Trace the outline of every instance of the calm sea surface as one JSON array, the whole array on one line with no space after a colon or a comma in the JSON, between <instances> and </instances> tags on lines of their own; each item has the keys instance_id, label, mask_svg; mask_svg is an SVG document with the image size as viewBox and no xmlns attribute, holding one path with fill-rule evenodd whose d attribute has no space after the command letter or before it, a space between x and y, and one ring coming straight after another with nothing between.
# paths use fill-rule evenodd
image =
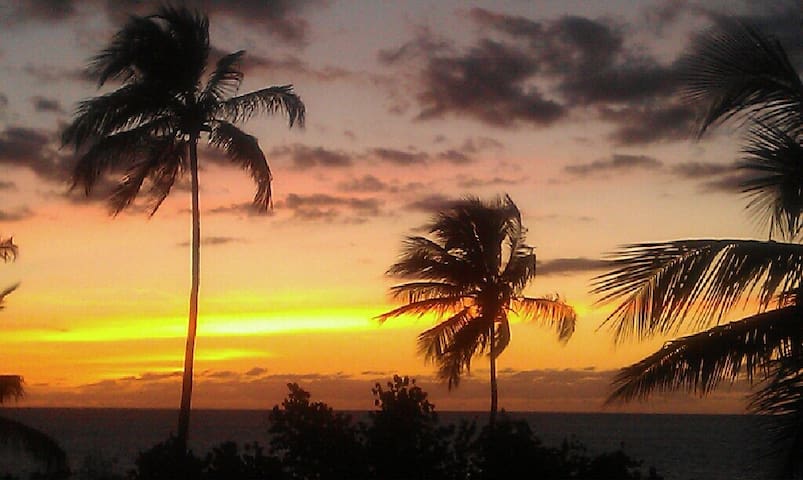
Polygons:
<instances>
[{"instance_id":1,"label":"calm sea surface","mask_svg":"<svg viewBox=\"0 0 803 480\"><path fill-rule=\"evenodd\" d=\"M643 460L645 467L653 466L668 480L757 480L772 479L773 461L767 456L768 436L762 429L758 418L738 415L573 414L554 413L512 413L513 417L527 419L540 439L547 445L557 446L565 438L573 436L586 445L592 454L615 450L622 444L627 455ZM90 457L95 464L103 463L120 473L131 468L137 453L165 439L175 428L176 414L174 410L103 409L58 409L2 408L0 415L16 419L45 432L60 442L67 452L73 469L79 468ZM191 445L197 453L204 454L213 446L228 439L241 443L257 441L267 445L267 411L198 410L193 412L191 431ZM441 412L441 422L458 421L463 418L485 420L485 413Z\"/></svg>"}]
</instances>

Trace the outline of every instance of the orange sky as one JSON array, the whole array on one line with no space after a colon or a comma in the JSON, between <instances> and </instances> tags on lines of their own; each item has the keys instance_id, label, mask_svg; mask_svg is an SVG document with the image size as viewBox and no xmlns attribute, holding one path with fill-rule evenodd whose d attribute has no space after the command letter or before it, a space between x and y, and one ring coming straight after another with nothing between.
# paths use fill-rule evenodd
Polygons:
<instances>
[{"instance_id":1,"label":"orange sky","mask_svg":"<svg viewBox=\"0 0 803 480\"><path fill-rule=\"evenodd\" d=\"M794 1L774 2L772 8L739 2L632 2L298 2L279 10L207 0L200 2L210 14L213 46L226 50L247 49L245 90L291 82L307 104L308 127L290 131L280 119L256 119L243 128L258 137L274 172L275 209L267 216L254 216L245 207L255 190L245 174L201 153L202 270L195 406L207 408L263 408L281 401L288 381L300 381L317 397L339 408L371 408L370 386L397 373L416 376L440 409L486 409L488 372L481 358L460 390L450 393L433 379L433 369L415 354L415 338L432 320L399 319L380 326L372 317L393 307L385 295L393 281L382 274L395 259L403 237L425 222L438 204L468 194L490 197L507 191L519 206L541 265L529 294L561 293L579 312L578 330L566 347L558 344L551 333L531 325L515 324L512 344L499 361L501 406L513 410L600 411L612 371L655 350L664 339L616 347L601 323L611 307L596 307L588 292L596 261L620 244L681 238L766 236L743 213L745 202L734 191L738 134L725 128L697 143L687 136L695 113L672 94L674 61L695 32L708 26L710 15L727 10L748 16L782 38L795 31ZM152 219L138 207L111 219L101 203L66 192L70 152L58 149L57 135L78 100L98 93L79 75L82 64L107 42L124 15L98 0L51 8L32 1L0 9L0 236L13 236L21 251L17 261L0 269L0 285L22 282L0 315L0 372L24 375L30 395L21 405L174 407L178 403L189 280L189 193L178 187ZM702 401L680 395L622 408L643 411L741 412L743 386Z\"/></svg>"}]
</instances>

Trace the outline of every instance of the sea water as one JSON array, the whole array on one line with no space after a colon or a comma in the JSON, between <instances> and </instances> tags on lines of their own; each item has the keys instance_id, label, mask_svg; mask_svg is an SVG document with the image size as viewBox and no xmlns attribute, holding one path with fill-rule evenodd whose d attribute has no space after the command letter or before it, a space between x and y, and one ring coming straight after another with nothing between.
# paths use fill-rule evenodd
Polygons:
<instances>
[{"instance_id":1,"label":"sea water","mask_svg":"<svg viewBox=\"0 0 803 480\"><path fill-rule=\"evenodd\" d=\"M643 471L652 466L667 480L772 480L777 461L769 456L770 438L762 427L760 418L744 415L710 415L533 413L515 412L510 416L528 420L536 435L546 446L559 446L564 439L575 438L587 447L590 455L623 448L630 457L643 461ZM166 439L175 428L178 413L174 410L144 409L68 409L2 408L0 414L20 421L46 433L58 441L67 453L71 466L75 470L88 464L122 474L131 469L138 453ZM212 447L231 439L241 445L256 441L266 446L268 442L267 410L197 410L192 413L190 446L196 454L205 455ZM475 419L482 425L488 413L478 412L440 412L441 423L456 423L463 419ZM364 418L365 412L351 412L356 419Z\"/></svg>"}]
</instances>

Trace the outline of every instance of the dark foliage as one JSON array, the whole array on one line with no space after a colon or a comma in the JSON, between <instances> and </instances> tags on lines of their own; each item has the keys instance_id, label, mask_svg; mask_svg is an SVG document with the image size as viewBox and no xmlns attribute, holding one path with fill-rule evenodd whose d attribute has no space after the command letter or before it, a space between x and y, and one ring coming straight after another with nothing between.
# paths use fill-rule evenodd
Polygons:
<instances>
[{"instance_id":1,"label":"dark foliage","mask_svg":"<svg viewBox=\"0 0 803 480\"><path fill-rule=\"evenodd\" d=\"M428 401L427 394L408 377L396 376L384 387L378 383L372 391L377 409L368 416L365 422L354 423L350 416L338 413L323 402L310 402L310 394L296 384L288 384L289 395L269 413L270 446L267 455L258 444L246 445L242 454L234 442L226 442L214 448L203 460L189 453L182 457L173 437L140 454L136 470L129 477L136 480L180 479L185 480L417 480L486 480L524 478L542 479L625 480L661 480L653 470L645 477L640 470L641 464L628 456L621 450L590 456L583 445L576 441L564 441L560 447L544 447L526 421L513 419L504 412L495 424L478 429L476 422L464 422L459 425L441 425L433 404Z\"/></svg>"}]
</instances>

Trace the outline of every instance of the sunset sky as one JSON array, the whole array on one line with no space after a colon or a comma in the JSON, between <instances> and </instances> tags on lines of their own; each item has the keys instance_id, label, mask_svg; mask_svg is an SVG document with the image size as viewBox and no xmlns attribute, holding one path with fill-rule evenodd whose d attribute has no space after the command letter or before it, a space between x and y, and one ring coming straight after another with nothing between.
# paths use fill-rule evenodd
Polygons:
<instances>
[{"instance_id":1,"label":"sunset sky","mask_svg":"<svg viewBox=\"0 0 803 480\"><path fill-rule=\"evenodd\" d=\"M432 319L397 319L380 326L373 317L394 307L386 294L394 280L383 274L396 258L403 240L448 201L472 194L486 199L507 192L519 206L540 265L529 295L562 294L579 312L578 330L565 347L551 333L534 325L514 324L512 344L500 359L500 406L512 410L600 411L612 371L654 351L665 339L614 346L610 332L600 326L612 306L595 306L588 289L605 253L625 243L711 237L766 238L767 232L746 215L738 187L739 131L722 127L698 142L690 138L696 110L676 96L676 60L692 38L720 14L741 15L782 41L798 67L803 65L799 2L668 1L434 1L282 0L233 2L204 0L194 3L210 15L213 48L225 52L246 49L244 91L291 82L307 106L307 128L290 130L280 117L252 119L243 129L257 136L274 172L275 208L266 216L248 209L255 188L246 174L201 150L202 272L194 406L198 408L266 408L280 402L293 380L336 408L371 409L370 386L397 373L417 377L439 409L487 409L487 362L477 358L470 377L451 394L433 378L433 368L416 355L415 337ZM21 1L0 4L0 237L12 236L21 249L17 262L0 266L0 287L22 282L0 313L0 372L24 375L29 395L18 406L93 406L178 407L189 287L189 192L184 181L152 218L141 204L113 218L100 199L67 192L72 151L60 148L59 133L79 100L99 93L81 69L105 45L129 14L151 14L155 2L100 0ZM705 412L740 412L745 389L739 386L702 401L680 395L606 410Z\"/></svg>"}]
</instances>

